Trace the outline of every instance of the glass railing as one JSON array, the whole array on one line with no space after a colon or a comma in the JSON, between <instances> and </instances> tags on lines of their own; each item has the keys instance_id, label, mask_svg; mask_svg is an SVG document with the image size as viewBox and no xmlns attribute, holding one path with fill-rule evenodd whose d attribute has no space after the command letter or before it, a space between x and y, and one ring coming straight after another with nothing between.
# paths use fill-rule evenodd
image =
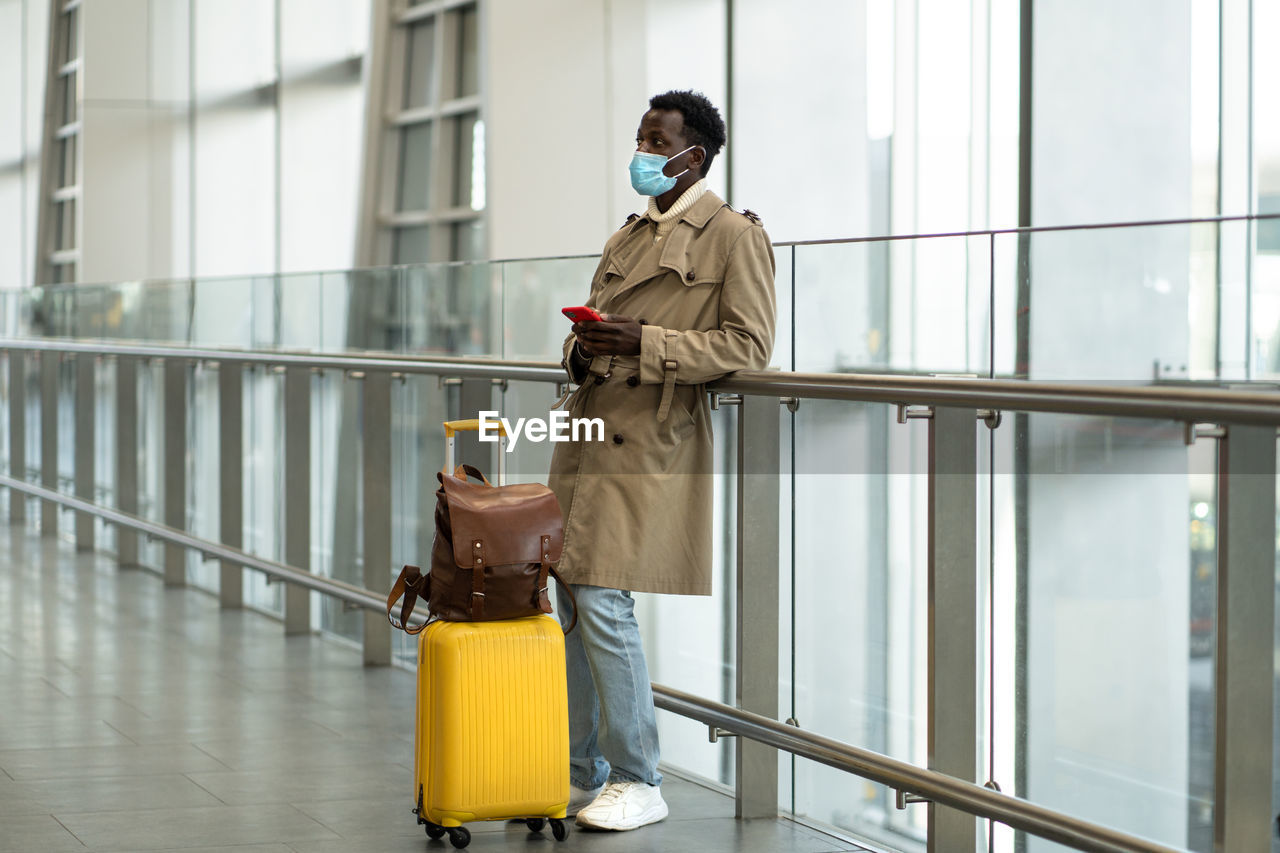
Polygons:
<instances>
[{"instance_id":1,"label":"glass railing","mask_svg":"<svg viewBox=\"0 0 1280 853\"><path fill-rule=\"evenodd\" d=\"M978 565L982 657L979 725L983 781L1073 815L1196 851L1212 849L1216 520L1215 442L1186 443L1181 424L1118 417L1006 413L1000 429L979 431ZM1206 221L777 245L779 325L772 365L784 371L909 374L1150 383L1273 381L1280 377L1280 254L1254 252L1248 287L1216 282L1221 232L1254 223ZM917 764L926 765L927 447L925 428L888 403L806 399L782 416L780 715L810 730ZM333 353L375 350L415 356L471 356L557 362L567 325L557 309L585 298L596 257L421 266L274 276L60 287L0 293L0 331L7 335ZM715 592L708 598L644 596L638 606L655 682L724 702L734 701L736 409L725 405L713 414L717 449ZM341 370L317 370L311 384L311 568L318 573L363 586L360 384ZM442 444L436 424L460 411L462 390L434 376L409 374L392 383L392 565L427 560ZM795 814L898 849L923 849L925 807L897 809L893 791L806 760L783 758L780 805ZM283 560L283 374L250 368L244 378L244 549ZM215 540L219 531L217 365L197 360L188 379L186 529ZM152 361L137 373L139 515L163 521L163 367ZM733 749L686 719L662 715L663 754L684 770L723 783L734 782ZM548 383L511 381L492 389L493 406L511 417L545 416L556 395ZM96 373L98 459L111 459L115 451L115 369L107 359ZM523 442L507 457L510 480L545 478L551 445ZM359 642L362 618L335 603L312 607L313 627ZM42 431L36 406L26 407L24 478L39 480ZM280 614L284 595L255 572L245 572L245 602ZM72 483L75 435L69 409L59 409L59 479ZM216 591L218 566L189 554L186 581ZM97 494L107 506L116 501L113 465L99 462ZM28 357L23 389L29 401L41 396L41 367ZM74 394L74 365L59 367L59 400ZM162 545L143 543L142 562L163 565ZM0 454L10 463L9 421L0 419ZM995 850L1012 849L1012 833L997 829ZM117 533L104 525L97 540L111 549ZM15 392L6 370L0 376L6 400ZM413 649L400 640L395 654L410 661ZM1056 849L1031 839L1026 850Z\"/></svg>"}]
</instances>

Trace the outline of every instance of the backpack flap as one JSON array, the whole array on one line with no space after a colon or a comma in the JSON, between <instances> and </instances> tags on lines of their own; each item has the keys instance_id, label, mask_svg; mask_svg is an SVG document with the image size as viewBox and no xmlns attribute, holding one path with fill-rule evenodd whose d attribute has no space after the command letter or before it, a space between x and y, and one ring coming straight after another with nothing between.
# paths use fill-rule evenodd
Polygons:
<instances>
[{"instance_id":1,"label":"backpack flap","mask_svg":"<svg viewBox=\"0 0 1280 853\"><path fill-rule=\"evenodd\" d=\"M490 566L526 563L558 565L563 547L563 517L556 496L547 486L540 484L516 484L498 487L474 483L446 474L441 477L448 504L455 564L461 569L469 569L475 566L475 541L482 542L484 564ZM542 537L548 537L545 551Z\"/></svg>"}]
</instances>

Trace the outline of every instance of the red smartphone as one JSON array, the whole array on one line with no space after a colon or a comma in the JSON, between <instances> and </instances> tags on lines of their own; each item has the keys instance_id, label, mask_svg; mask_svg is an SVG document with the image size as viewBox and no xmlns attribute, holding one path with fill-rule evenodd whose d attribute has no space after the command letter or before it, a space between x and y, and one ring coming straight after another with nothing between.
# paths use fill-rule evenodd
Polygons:
<instances>
[{"instance_id":1,"label":"red smartphone","mask_svg":"<svg viewBox=\"0 0 1280 853\"><path fill-rule=\"evenodd\" d=\"M574 322L593 321L603 321L603 316L591 308L586 306L562 307L562 313L567 317Z\"/></svg>"}]
</instances>

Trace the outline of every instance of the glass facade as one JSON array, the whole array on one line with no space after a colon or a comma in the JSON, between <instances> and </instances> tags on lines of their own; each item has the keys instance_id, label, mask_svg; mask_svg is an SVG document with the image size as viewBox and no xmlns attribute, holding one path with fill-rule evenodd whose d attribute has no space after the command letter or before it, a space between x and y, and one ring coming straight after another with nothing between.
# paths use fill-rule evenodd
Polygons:
<instances>
[{"instance_id":1,"label":"glass facade","mask_svg":"<svg viewBox=\"0 0 1280 853\"><path fill-rule=\"evenodd\" d=\"M982 667L979 776L1040 804L1189 849L1209 849L1212 825L1213 678L1216 498L1212 442L1186 444L1179 424L1134 419L1005 413L1004 425L979 437L979 552ZM811 730L917 764L926 764L927 447L921 422L900 423L896 406L807 400L784 417L779 712ZM35 313L50 332L108 339L134 335L175 344L341 352L353 333L376 334L392 352L555 360L565 330L555 308L571 300L597 259L584 257L93 287L45 288ZM1187 270L1205 223L777 246L780 319L775 364L787 370L1000 376L1017 337L1016 305L992 297L1022 287L1036 304L1080 275L1106 280L1088 261L1136 246L1180 253ZM312 570L356 584L364 583L360 487L360 444L367 429L388 429L392 446L392 563L412 562L429 548L436 471L444 451L429 425L446 419L458 404L457 388L426 376L393 384L391 424L364 424L360 380L323 370L312 378ZM734 701L734 408L717 411L717 539L714 592L710 598L639 597L655 681L723 701ZM1050 379L1075 378L1059 364L1080 354L1069 342L1090 333L1093 379L1126 378L1134 349L1186 351L1192 338L1190 289L1145 287L1120 270L1110 288L1076 305L1082 315L1128 316L1127 333L1073 331L1061 306L1059 336L1033 331L1032 370ZM783 758L780 806L810 820L898 848L916 849L925 837L924 811L894 809L893 792L805 760ZM244 542L253 553L283 560L283 375L251 369L244 378ZM823 279L829 269L866 270L903 248L952 280L968 282L925 348L896 353L877 343L876 329L887 298L885 274ZM196 365L189 374L188 528L211 538L217 533L216 367ZM139 375L141 508L144 516L160 521L163 506L162 373L154 364ZM730 746L707 743L702 727L662 714L664 751L681 770L727 784L735 778ZM554 394L550 386L515 382L493 392L494 405L512 418L544 412ZM532 481L545 477L551 445L525 442L505 459L511 480ZM359 641L360 617L334 604L314 609L313 626ZM281 590L246 572L246 602L281 613ZM20 299L7 298L5 326L21 336L33 328ZM215 566L189 557L187 581L216 590ZM1022 268L1026 281L1004 281L1001 258L1020 251L1036 261ZM60 469L69 483L73 436L69 420L60 417ZM803 291L826 292L832 310L816 313ZM101 466L99 492L113 494L111 466ZM28 459L39 459L38 429L29 431ZM996 829L996 849L1012 849L1011 833ZM152 544L142 559L159 568L163 552ZM1139 359L1163 381L1165 360ZM398 638L398 655L411 659L412 646ZM99 397L109 407L109 374Z\"/></svg>"}]
</instances>

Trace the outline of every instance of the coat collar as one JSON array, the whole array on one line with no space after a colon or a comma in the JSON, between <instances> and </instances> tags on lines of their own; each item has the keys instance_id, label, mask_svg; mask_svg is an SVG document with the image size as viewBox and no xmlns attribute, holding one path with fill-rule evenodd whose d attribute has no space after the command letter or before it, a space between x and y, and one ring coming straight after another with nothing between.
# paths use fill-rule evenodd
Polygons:
<instances>
[{"instance_id":1,"label":"coat collar","mask_svg":"<svg viewBox=\"0 0 1280 853\"><path fill-rule=\"evenodd\" d=\"M679 222L685 222L699 229L703 229L714 215L726 204L720 197L710 190L706 190L700 198L680 217ZM646 212L631 222L630 227L632 231L653 221Z\"/></svg>"}]
</instances>

